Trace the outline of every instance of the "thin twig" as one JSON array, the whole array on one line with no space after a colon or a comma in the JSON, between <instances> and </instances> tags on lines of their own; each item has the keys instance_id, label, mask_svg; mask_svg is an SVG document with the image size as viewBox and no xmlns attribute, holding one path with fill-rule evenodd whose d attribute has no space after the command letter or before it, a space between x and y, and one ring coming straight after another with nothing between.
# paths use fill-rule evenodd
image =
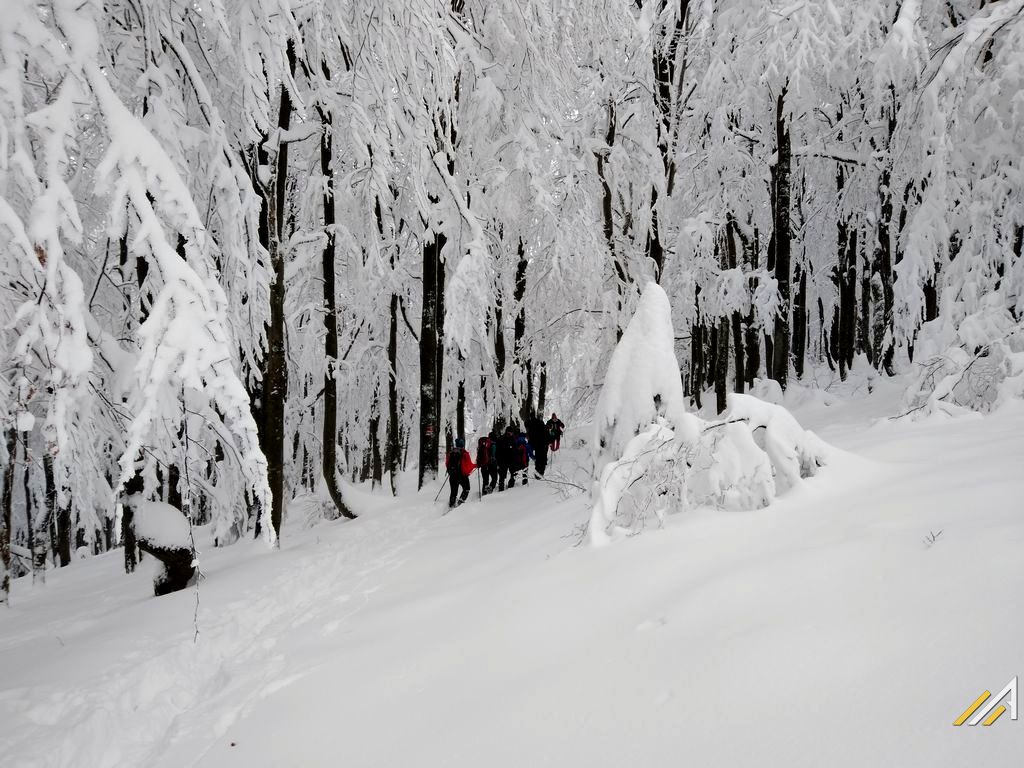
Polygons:
<instances>
[{"instance_id":1,"label":"thin twig","mask_svg":"<svg viewBox=\"0 0 1024 768\"><path fill-rule=\"evenodd\" d=\"M566 481L554 480L542 477L534 479L544 482L555 484L570 486L578 489L583 492L587 492L586 488L570 481Z\"/></svg>"}]
</instances>

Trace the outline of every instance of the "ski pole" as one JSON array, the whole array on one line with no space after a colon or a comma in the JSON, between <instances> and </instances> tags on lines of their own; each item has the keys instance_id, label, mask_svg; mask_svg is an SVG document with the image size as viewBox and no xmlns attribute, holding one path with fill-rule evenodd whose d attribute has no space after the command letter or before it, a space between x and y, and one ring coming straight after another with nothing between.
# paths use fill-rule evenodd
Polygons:
<instances>
[{"instance_id":1,"label":"ski pole","mask_svg":"<svg viewBox=\"0 0 1024 768\"><path fill-rule=\"evenodd\" d=\"M445 484L446 478L441 480L443 481L442 482L437 494L436 495L434 501L436 503L440 496Z\"/></svg>"}]
</instances>

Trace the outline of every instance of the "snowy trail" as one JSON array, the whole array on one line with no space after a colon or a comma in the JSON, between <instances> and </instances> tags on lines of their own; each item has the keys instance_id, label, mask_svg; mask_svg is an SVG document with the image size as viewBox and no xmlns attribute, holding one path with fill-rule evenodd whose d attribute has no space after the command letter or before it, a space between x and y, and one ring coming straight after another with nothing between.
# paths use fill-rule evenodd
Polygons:
<instances>
[{"instance_id":1,"label":"snowy trail","mask_svg":"<svg viewBox=\"0 0 1024 768\"><path fill-rule=\"evenodd\" d=\"M200 587L199 638L194 642L194 589L153 602L146 574L129 580L118 576L119 560L111 556L98 569L93 562L78 567L103 572L77 584L53 584L50 588L68 587L64 601L54 602L51 615L30 630L19 630L20 620L30 615L13 612L10 635L0 623L0 651L5 681L0 700L0 720L11 727L0 727L0 754L21 754L20 766L74 765L111 766L150 764L181 765L177 757L182 732L192 739L214 739L255 701L299 674L292 659L286 661L276 649L281 635L313 625L328 635L363 608L387 572L401 564L400 554L418 538L430 517L409 509L408 500L350 524L299 532L278 553L266 552L260 543L237 545L228 550L208 553L207 578ZM94 670L75 686L34 684L31 660L55 645L75 651L46 672L46 678L81 677L81 669ZM89 604L98 600L114 603L117 612L93 621ZM96 584L106 582L108 588L136 593L130 601L106 593L96 598ZM48 746L32 756L34 744ZM194 740L185 749L194 752Z\"/></svg>"},{"instance_id":2,"label":"snowy trail","mask_svg":"<svg viewBox=\"0 0 1024 768\"><path fill-rule=\"evenodd\" d=\"M361 496L356 507L371 510L358 521L292 532L279 554L248 544L207 554L199 644L192 644L192 592L151 600L145 577L125 578L115 558L77 565L75 580L60 572L49 587L19 596L35 603L0 619L0 754L17 755L16 766L460 766L765 765L776 766L952 766L1006 762L1024 747L1024 722L1004 719L989 729L953 728L951 722L983 689L997 690L1024 667L1021 653L1024 528L1024 408L986 419L864 425L878 406L809 403L800 417L845 450L826 473L768 509L746 513L703 512L672 516L667 526L604 549L572 546L587 503L558 495L558 486L536 484L469 504L442 518L425 495L395 501ZM554 469L573 466L572 454L561 454ZM69 652L54 650L57 629Z\"/></svg>"},{"instance_id":3,"label":"snowy trail","mask_svg":"<svg viewBox=\"0 0 1024 768\"><path fill-rule=\"evenodd\" d=\"M982 736L953 729L950 722L983 687L1001 686L1022 663L1016 643L1024 624L1013 606L1024 582L1019 553L1024 531L1015 502L1024 490L1021 478L1006 471L1024 461L1023 418L1014 422L837 429L850 441L872 446L866 459L847 455L822 482L770 509L752 513L697 515L608 550L572 549L563 537L586 510L581 504L542 505L540 488L527 491L538 503L511 515L498 500L491 510L432 528L419 550L336 647L312 649L321 661L315 680L290 685L256 707L230 734L235 746L219 745L201 766L361 765L548 766L676 765L688 759L706 765L959 766L976 759L999 760L1024 746L1024 736L1011 722ZM946 537L927 548L922 536L941 529ZM288 736L267 738L280 727Z\"/></svg>"}]
</instances>

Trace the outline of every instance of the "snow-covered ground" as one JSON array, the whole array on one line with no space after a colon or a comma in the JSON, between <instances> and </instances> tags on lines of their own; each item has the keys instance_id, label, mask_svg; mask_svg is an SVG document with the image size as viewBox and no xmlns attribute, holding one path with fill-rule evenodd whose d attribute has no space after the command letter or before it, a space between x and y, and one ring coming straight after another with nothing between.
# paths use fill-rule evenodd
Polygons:
<instances>
[{"instance_id":1,"label":"snow-covered ground","mask_svg":"<svg viewBox=\"0 0 1024 768\"><path fill-rule=\"evenodd\" d=\"M1015 765L1024 753L1024 722L1005 715L991 727L954 727L951 722L984 690L997 691L1024 669L1024 407L1016 406L989 417L920 422L875 418L895 411L899 381L866 399L809 397L793 409L802 423L842 450L825 472L765 510L738 513L700 512L671 516L664 527L603 548L575 546L590 512L585 497L566 497L563 486L537 483L475 502L441 518L428 493L396 500L352 491L359 521L287 529L280 553L253 542L201 554L206 580L195 590L152 599L147 573L126 577L116 552L51 574L46 587L16 582L12 609L0 613L0 764L7 766L582 766L916 766ZM582 453L559 452L551 471L570 476Z\"/></svg>"}]
</instances>

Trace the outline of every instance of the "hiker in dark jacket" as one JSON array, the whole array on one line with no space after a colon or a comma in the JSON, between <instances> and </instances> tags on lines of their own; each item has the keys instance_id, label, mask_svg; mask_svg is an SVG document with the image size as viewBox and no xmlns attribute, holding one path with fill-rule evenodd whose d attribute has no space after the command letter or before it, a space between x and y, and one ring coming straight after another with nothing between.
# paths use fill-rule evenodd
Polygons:
<instances>
[{"instance_id":1,"label":"hiker in dark jacket","mask_svg":"<svg viewBox=\"0 0 1024 768\"><path fill-rule=\"evenodd\" d=\"M563 422L559 420L556 414L552 413L546 425L548 433L549 442L552 451L557 451L560 447L560 438L564 432L565 426Z\"/></svg>"},{"instance_id":2,"label":"hiker in dark jacket","mask_svg":"<svg viewBox=\"0 0 1024 768\"><path fill-rule=\"evenodd\" d=\"M507 427L505 430L498 438L496 446L496 453L498 477L498 491L504 491L509 468L514 440L511 427Z\"/></svg>"},{"instance_id":3,"label":"hiker in dark jacket","mask_svg":"<svg viewBox=\"0 0 1024 768\"><path fill-rule=\"evenodd\" d=\"M516 436L512 426L508 426L497 442L497 467L499 475L498 484L498 490L503 491L506 486L506 478L511 474L511 481L507 487L514 485L514 459Z\"/></svg>"},{"instance_id":4,"label":"hiker in dark jacket","mask_svg":"<svg viewBox=\"0 0 1024 768\"><path fill-rule=\"evenodd\" d=\"M543 477L547 464L549 440L548 429L541 419L534 415L529 418L526 423L527 437L534 454L534 465L537 478Z\"/></svg>"},{"instance_id":5,"label":"hiker in dark jacket","mask_svg":"<svg viewBox=\"0 0 1024 768\"><path fill-rule=\"evenodd\" d=\"M486 494L493 492L498 481L497 444L496 434L492 431L486 436L482 437L478 440L476 461L481 473L482 493Z\"/></svg>"},{"instance_id":6,"label":"hiker in dark jacket","mask_svg":"<svg viewBox=\"0 0 1024 768\"><path fill-rule=\"evenodd\" d=\"M457 507L456 500L458 488L463 489L457 504L465 502L470 491L469 475L476 468L469 454L465 449L465 442L463 438L457 438L453 450L446 455L445 464L450 486L449 508Z\"/></svg>"}]
</instances>

